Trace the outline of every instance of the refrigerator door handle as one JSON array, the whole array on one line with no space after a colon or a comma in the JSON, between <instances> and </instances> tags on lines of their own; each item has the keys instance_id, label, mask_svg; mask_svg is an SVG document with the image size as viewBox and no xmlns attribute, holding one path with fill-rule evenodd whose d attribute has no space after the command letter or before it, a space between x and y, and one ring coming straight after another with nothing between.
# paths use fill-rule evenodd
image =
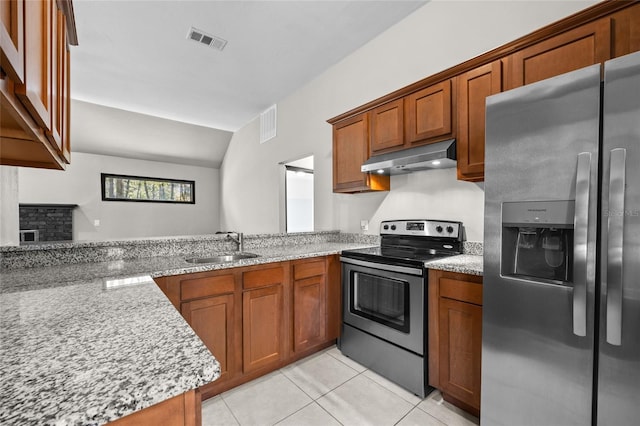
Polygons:
<instances>
[{"instance_id":1,"label":"refrigerator door handle","mask_svg":"<svg viewBox=\"0 0 640 426\"><path fill-rule=\"evenodd\" d=\"M587 332L587 247L588 239L591 175L591 153L587 152L583 152L578 155L577 163L575 197L574 236L574 269L573 274L574 278L573 295L573 333L578 336L586 336Z\"/></svg>"},{"instance_id":2,"label":"refrigerator door handle","mask_svg":"<svg viewBox=\"0 0 640 426\"><path fill-rule=\"evenodd\" d=\"M622 300L623 266L623 238L625 211L625 185L626 149L617 148L610 151L609 209L606 213L607 217L607 272L606 295L606 342L612 345L620 346L622 339Z\"/></svg>"}]
</instances>

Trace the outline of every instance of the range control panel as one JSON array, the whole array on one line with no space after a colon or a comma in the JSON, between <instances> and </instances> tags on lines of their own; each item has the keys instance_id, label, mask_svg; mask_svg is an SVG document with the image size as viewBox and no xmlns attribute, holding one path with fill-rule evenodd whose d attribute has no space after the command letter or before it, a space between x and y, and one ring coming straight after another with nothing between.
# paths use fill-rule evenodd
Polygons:
<instances>
[{"instance_id":1,"label":"range control panel","mask_svg":"<svg viewBox=\"0 0 640 426\"><path fill-rule=\"evenodd\" d=\"M380 235L405 235L431 237L442 237L459 238L462 230L460 222L436 220L395 220L391 221L385 221L381 222Z\"/></svg>"}]
</instances>

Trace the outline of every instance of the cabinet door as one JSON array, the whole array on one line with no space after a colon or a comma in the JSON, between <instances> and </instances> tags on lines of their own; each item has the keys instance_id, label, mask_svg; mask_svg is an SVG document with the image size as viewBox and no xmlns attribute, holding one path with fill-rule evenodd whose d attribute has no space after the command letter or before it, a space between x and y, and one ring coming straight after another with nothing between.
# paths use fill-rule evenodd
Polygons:
<instances>
[{"instance_id":1,"label":"cabinet door","mask_svg":"<svg viewBox=\"0 0 640 426\"><path fill-rule=\"evenodd\" d=\"M63 150L63 129L65 126L65 117L64 110L66 106L66 67L67 63L66 56L67 52L66 27L65 17L62 11L56 6L52 8L51 25L51 106L50 110L51 116L51 126L46 133L47 137L58 153L62 154Z\"/></svg>"},{"instance_id":2,"label":"cabinet door","mask_svg":"<svg viewBox=\"0 0 640 426\"><path fill-rule=\"evenodd\" d=\"M302 351L324 342L326 337L326 314L325 310L326 304L326 291L325 274L294 281L293 286L293 348L294 352Z\"/></svg>"},{"instance_id":3,"label":"cabinet door","mask_svg":"<svg viewBox=\"0 0 640 426\"><path fill-rule=\"evenodd\" d=\"M280 361L284 358L284 335L285 329L283 311L283 285L275 285L271 286L243 291L243 370L245 374Z\"/></svg>"},{"instance_id":4,"label":"cabinet door","mask_svg":"<svg viewBox=\"0 0 640 426\"><path fill-rule=\"evenodd\" d=\"M70 164L71 151L70 120L70 103L71 99L70 90L70 51L66 48L65 63L66 61L65 72L65 79L64 88L65 92L63 112L63 120L62 145L62 156L65 163Z\"/></svg>"},{"instance_id":5,"label":"cabinet door","mask_svg":"<svg viewBox=\"0 0 640 426\"><path fill-rule=\"evenodd\" d=\"M640 51L640 2L621 11L615 14L611 17L613 25L614 39L612 57L619 57L633 52Z\"/></svg>"},{"instance_id":6,"label":"cabinet door","mask_svg":"<svg viewBox=\"0 0 640 426\"><path fill-rule=\"evenodd\" d=\"M347 193L380 190L389 190L389 176L373 175L361 172L361 166L369 157L369 127L368 114L364 113L333 125L333 191Z\"/></svg>"},{"instance_id":7,"label":"cabinet door","mask_svg":"<svg viewBox=\"0 0 640 426\"><path fill-rule=\"evenodd\" d=\"M501 61L499 60L458 76L458 93L457 109L458 113L457 128L457 170L459 179L473 181L480 181L484 179L485 120L485 101L487 96L501 92L502 86L502 70Z\"/></svg>"},{"instance_id":8,"label":"cabinet door","mask_svg":"<svg viewBox=\"0 0 640 426\"><path fill-rule=\"evenodd\" d=\"M370 154L375 155L396 150L402 148L404 143L404 122L403 118L404 106L403 98L380 106L371 111L370 116Z\"/></svg>"},{"instance_id":9,"label":"cabinet door","mask_svg":"<svg viewBox=\"0 0 640 426\"><path fill-rule=\"evenodd\" d=\"M0 4L0 65L3 69L13 81L20 84L24 82L24 0L3 0Z\"/></svg>"},{"instance_id":10,"label":"cabinet door","mask_svg":"<svg viewBox=\"0 0 640 426\"><path fill-rule=\"evenodd\" d=\"M405 97L405 140L408 145L418 145L436 141L452 135L452 106L451 79L446 81L436 84L409 95Z\"/></svg>"},{"instance_id":11,"label":"cabinet door","mask_svg":"<svg viewBox=\"0 0 640 426\"><path fill-rule=\"evenodd\" d=\"M477 410L480 408L481 346L482 309L480 306L441 297L439 302L440 368L440 387L443 392L451 396Z\"/></svg>"},{"instance_id":12,"label":"cabinet door","mask_svg":"<svg viewBox=\"0 0 640 426\"><path fill-rule=\"evenodd\" d=\"M216 382L233 377L238 368L237 363L238 357L234 352L236 334L234 330L235 307L233 294L228 294L187 302L181 304L181 314L220 363L221 371L221 376Z\"/></svg>"},{"instance_id":13,"label":"cabinet door","mask_svg":"<svg viewBox=\"0 0 640 426\"><path fill-rule=\"evenodd\" d=\"M51 129L51 94L52 90L51 71L51 50L52 10L54 10L54 0L44 0L42 1L25 1L25 9L25 52L25 75L24 84L17 84L15 88L16 93L37 124L46 130Z\"/></svg>"},{"instance_id":14,"label":"cabinet door","mask_svg":"<svg viewBox=\"0 0 640 426\"><path fill-rule=\"evenodd\" d=\"M572 71L594 64L601 63L611 58L611 22L608 17L579 27L536 44L513 54L511 58L511 72L509 76L509 88L518 87Z\"/></svg>"}]
</instances>

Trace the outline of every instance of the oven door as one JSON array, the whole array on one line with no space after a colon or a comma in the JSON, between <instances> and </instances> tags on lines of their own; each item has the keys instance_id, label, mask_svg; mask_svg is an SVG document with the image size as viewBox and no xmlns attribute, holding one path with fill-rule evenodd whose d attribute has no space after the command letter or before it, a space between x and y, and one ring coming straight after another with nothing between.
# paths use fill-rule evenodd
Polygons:
<instances>
[{"instance_id":1,"label":"oven door","mask_svg":"<svg viewBox=\"0 0 640 426\"><path fill-rule=\"evenodd\" d=\"M425 269L391 265L341 257L343 289L343 319L344 323L416 353L424 356L425 287L424 283Z\"/></svg>"}]
</instances>

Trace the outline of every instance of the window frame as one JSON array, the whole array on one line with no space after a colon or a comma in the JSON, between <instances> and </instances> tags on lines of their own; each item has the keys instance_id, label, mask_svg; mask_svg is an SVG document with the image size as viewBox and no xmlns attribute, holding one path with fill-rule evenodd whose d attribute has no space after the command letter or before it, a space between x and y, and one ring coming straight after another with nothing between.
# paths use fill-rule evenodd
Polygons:
<instances>
[{"instance_id":1,"label":"window frame","mask_svg":"<svg viewBox=\"0 0 640 426\"><path fill-rule=\"evenodd\" d=\"M102 201L111 201L134 202L181 204L196 204L195 180L189 180L165 178L160 178L144 176L126 175L107 173L101 173L101 195ZM176 183L185 184L189 184L191 187L191 200L187 201L165 200L143 199L129 199L108 197L106 193L106 178L123 178L147 181Z\"/></svg>"}]
</instances>

